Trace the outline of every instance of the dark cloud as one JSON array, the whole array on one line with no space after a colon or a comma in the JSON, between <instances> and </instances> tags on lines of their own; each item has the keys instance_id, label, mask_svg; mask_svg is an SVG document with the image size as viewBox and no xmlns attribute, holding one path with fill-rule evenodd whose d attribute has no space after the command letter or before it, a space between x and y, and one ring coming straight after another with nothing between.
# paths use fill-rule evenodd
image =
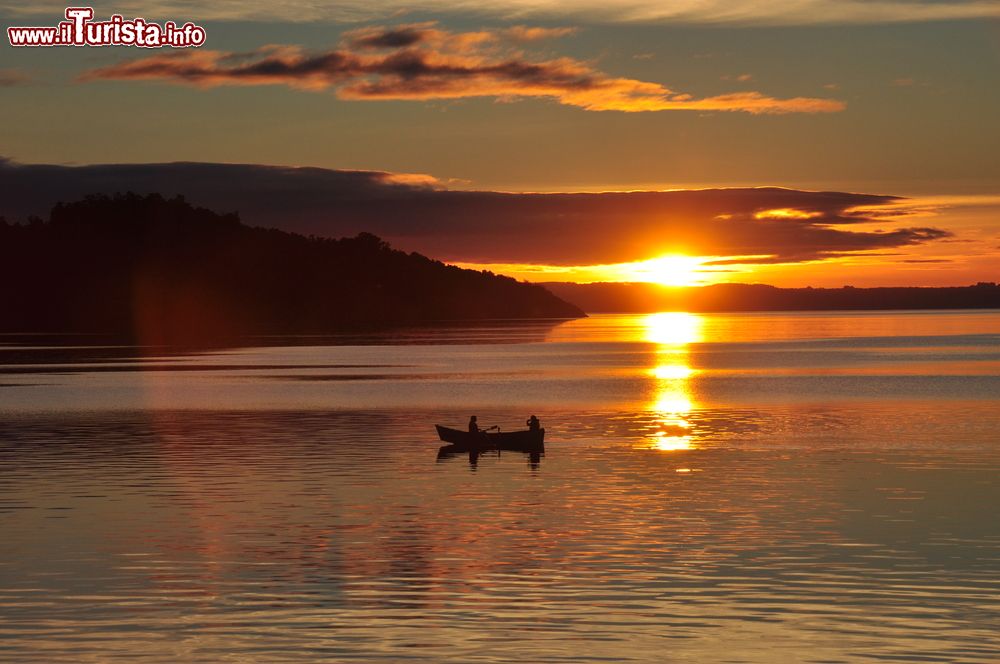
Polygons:
<instances>
[{"instance_id":1,"label":"dark cloud","mask_svg":"<svg viewBox=\"0 0 1000 664\"><path fill-rule=\"evenodd\" d=\"M200 49L147 56L84 72L78 80L163 80L205 87L225 85L282 85L311 90L333 89L340 98L358 100L418 100L484 97L507 99L530 97L553 99L560 103L592 111L642 112L671 110L740 111L754 114L819 113L843 111L843 101L802 97L779 99L751 90L700 98L677 92L661 84L607 75L585 62L569 58L533 59L511 45L570 34L568 28L531 28L520 26L497 31L451 32L426 24L385 28L365 28L348 33L340 47L320 52L307 52L297 47L269 46L247 55Z\"/></svg>"},{"instance_id":2,"label":"dark cloud","mask_svg":"<svg viewBox=\"0 0 1000 664\"><path fill-rule=\"evenodd\" d=\"M951 233L929 227L859 230L853 225L866 220L850 211L896 205L903 199L886 195L805 191L777 188L743 188L650 192L529 194L446 190L426 176L407 176L378 172L231 164L187 163L72 166L26 165L0 161L0 185L7 194L0 199L0 213L11 219L25 219L30 213L44 216L55 201L76 199L90 193L128 191L185 195L191 202L223 212L238 211L245 223L337 238L368 230L402 247L447 260L474 262L512 262L572 265L623 262L652 257L673 250L708 256L754 258L722 259L718 264L795 262L836 257L862 251L885 250L936 241ZM761 216L761 211L801 211L790 217ZM879 218L879 225L889 226L892 222Z\"/></svg>"},{"instance_id":3,"label":"dark cloud","mask_svg":"<svg viewBox=\"0 0 1000 664\"><path fill-rule=\"evenodd\" d=\"M358 31L351 36L350 43L352 47L357 48L393 49L411 46L428 39L433 35L433 31L419 26L404 26L399 28L380 28Z\"/></svg>"},{"instance_id":4,"label":"dark cloud","mask_svg":"<svg viewBox=\"0 0 1000 664\"><path fill-rule=\"evenodd\" d=\"M16 69L11 69L0 69L0 87L11 87L26 84L32 79L27 73Z\"/></svg>"}]
</instances>

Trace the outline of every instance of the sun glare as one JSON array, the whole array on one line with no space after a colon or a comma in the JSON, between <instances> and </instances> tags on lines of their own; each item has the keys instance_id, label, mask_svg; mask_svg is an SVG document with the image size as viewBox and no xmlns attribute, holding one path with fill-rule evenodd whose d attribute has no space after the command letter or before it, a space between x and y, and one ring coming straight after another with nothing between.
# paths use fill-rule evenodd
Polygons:
<instances>
[{"instance_id":1,"label":"sun glare","mask_svg":"<svg viewBox=\"0 0 1000 664\"><path fill-rule=\"evenodd\" d=\"M699 269L702 265L703 259L681 255L667 255L661 257L635 263L631 269L635 280L655 283L667 286L681 287L695 285L699 283L701 276Z\"/></svg>"},{"instance_id":2,"label":"sun glare","mask_svg":"<svg viewBox=\"0 0 1000 664\"><path fill-rule=\"evenodd\" d=\"M706 285L718 281L731 267L724 271L712 264L713 260L721 258L734 258L727 256L691 256L680 254L666 254L655 258L633 262L570 266L562 265L502 263L453 263L458 267L480 271L485 270L527 281L556 281L581 283L602 282L636 282L657 284L667 287L689 287ZM744 267L739 271L750 271Z\"/></svg>"}]
</instances>

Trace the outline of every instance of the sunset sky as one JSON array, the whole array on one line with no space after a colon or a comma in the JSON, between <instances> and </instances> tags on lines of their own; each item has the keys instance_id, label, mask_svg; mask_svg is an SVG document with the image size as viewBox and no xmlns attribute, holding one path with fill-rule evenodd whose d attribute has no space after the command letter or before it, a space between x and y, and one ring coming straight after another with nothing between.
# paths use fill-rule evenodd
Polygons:
<instances>
[{"instance_id":1,"label":"sunset sky","mask_svg":"<svg viewBox=\"0 0 1000 664\"><path fill-rule=\"evenodd\" d=\"M672 285L734 281L792 286L955 285L997 280L1000 255L1000 3L980 0L801 1L619 0L568 2L537 0L382 2L219 2L204 6L170 0L132 1L94 7L99 20L116 13L156 21L193 21L208 30L205 47L185 50L126 48L12 48L4 37L0 67L0 213L15 220L46 212L53 202L101 190L159 191L224 211L238 210L245 222L334 237L370 230L403 249L535 281L654 281ZM56 25L66 4L0 2L4 27Z\"/></svg>"}]
</instances>

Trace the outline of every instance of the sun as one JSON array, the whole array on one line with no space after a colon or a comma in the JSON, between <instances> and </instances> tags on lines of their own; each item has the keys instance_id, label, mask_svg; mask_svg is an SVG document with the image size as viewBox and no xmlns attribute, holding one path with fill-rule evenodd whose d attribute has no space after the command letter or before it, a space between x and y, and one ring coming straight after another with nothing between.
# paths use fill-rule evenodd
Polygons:
<instances>
[{"instance_id":1,"label":"sun","mask_svg":"<svg viewBox=\"0 0 1000 664\"><path fill-rule=\"evenodd\" d=\"M704 261L699 258L677 254L675 255L667 255L634 264L634 274L637 280L655 283L662 285L679 287L696 285L700 282L701 276L700 269Z\"/></svg>"}]
</instances>

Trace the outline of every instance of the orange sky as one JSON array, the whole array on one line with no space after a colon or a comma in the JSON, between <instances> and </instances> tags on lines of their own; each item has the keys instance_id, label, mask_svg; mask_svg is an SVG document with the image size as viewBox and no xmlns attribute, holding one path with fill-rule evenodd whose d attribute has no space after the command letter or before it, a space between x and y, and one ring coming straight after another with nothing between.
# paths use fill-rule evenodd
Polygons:
<instances>
[{"instance_id":1,"label":"orange sky","mask_svg":"<svg viewBox=\"0 0 1000 664\"><path fill-rule=\"evenodd\" d=\"M972 0L865 3L814 0L794 6L757 0L671 4L649 0L568 3L509 0L478 7L437 1L372 3L226 3L202 7L137 0L130 7L153 22L182 15L207 27L208 42L196 50L4 48L0 80L0 178L5 190L0 214L15 221L47 213L53 203L104 191L160 191L224 212L237 210L246 223L333 237L371 231L403 250L534 281L645 280L676 285L739 281L791 286L960 285L1000 279L1000 159L997 6ZM55 25L65 7L45 0L28 6L0 2L6 25Z\"/></svg>"},{"instance_id":2,"label":"orange sky","mask_svg":"<svg viewBox=\"0 0 1000 664\"><path fill-rule=\"evenodd\" d=\"M459 262L460 266L472 269L484 269L529 281L571 281L580 283L614 281L659 283L666 286L694 286L718 283L763 283L786 287L894 286L898 285L953 286L1000 279L1000 235L996 222L1000 214L1000 196L940 196L912 198L905 203L907 222L948 228L956 236L947 240L888 251L861 251L850 256L809 261L771 264L735 263L719 266L705 264L720 258L738 262L739 257L685 255L683 245L673 244L660 257L641 261L591 265L555 265L520 263L485 263ZM806 219L813 213L783 208L774 215ZM885 224L855 224L854 229L870 227L877 230Z\"/></svg>"}]
</instances>

